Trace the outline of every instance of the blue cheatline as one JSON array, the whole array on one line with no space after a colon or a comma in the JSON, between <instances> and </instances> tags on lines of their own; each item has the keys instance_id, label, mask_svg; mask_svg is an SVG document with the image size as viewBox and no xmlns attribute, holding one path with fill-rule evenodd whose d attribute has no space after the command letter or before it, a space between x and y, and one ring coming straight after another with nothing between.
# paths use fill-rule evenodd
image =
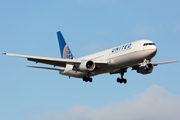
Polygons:
<instances>
[{"instance_id":1,"label":"blue cheatline","mask_svg":"<svg viewBox=\"0 0 180 120\"><path fill-rule=\"evenodd\" d=\"M58 30L57 34L59 45L61 54L61 58L68 59L74 59L73 55L66 42L62 35L63 34L59 31Z\"/></svg>"}]
</instances>

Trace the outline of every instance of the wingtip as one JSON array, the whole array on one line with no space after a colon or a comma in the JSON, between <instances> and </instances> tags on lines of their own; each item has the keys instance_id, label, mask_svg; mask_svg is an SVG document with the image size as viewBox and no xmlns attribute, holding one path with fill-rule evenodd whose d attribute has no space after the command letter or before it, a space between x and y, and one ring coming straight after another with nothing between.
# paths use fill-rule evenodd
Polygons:
<instances>
[{"instance_id":1,"label":"wingtip","mask_svg":"<svg viewBox=\"0 0 180 120\"><path fill-rule=\"evenodd\" d=\"M174 60L171 62L178 62L178 60Z\"/></svg>"}]
</instances>

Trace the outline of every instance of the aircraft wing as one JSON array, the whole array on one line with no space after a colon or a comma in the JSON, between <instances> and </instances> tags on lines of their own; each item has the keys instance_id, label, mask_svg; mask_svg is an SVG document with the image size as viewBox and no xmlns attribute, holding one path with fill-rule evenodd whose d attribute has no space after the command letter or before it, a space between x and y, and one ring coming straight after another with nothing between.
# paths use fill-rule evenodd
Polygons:
<instances>
[{"instance_id":1,"label":"aircraft wing","mask_svg":"<svg viewBox=\"0 0 180 120\"><path fill-rule=\"evenodd\" d=\"M175 60L170 60L172 61L167 61L157 62L153 62L150 64L154 64L152 65L156 66L160 64L164 64L177 62L179 61Z\"/></svg>"},{"instance_id":2,"label":"aircraft wing","mask_svg":"<svg viewBox=\"0 0 180 120\"><path fill-rule=\"evenodd\" d=\"M179 62L176 60L170 60L172 61L166 61L156 62L152 62L150 63L154 66L156 66L160 64L165 64ZM132 66L128 66L128 67L132 67L132 70L139 68L139 65L140 67L142 63L140 63Z\"/></svg>"},{"instance_id":3,"label":"aircraft wing","mask_svg":"<svg viewBox=\"0 0 180 120\"><path fill-rule=\"evenodd\" d=\"M56 58L44 57L34 56L24 55L18 54L8 53L4 53L2 54L13 56L25 58L27 58L27 60L32 61L38 63L42 63L56 66L65 67L66 67L66 64L73 64L71 65L78 64L79 64L83 61L80 59L66 59ZM99 64L108 64L108 62L106 61L99 61L95 60L95 61L93 60L94 63L98 65Z\"/></svg>"},{"instance_id":4,"label":"aircraft wing","mask_svg":"<svg viewBox=\"0 0 180 120\"><path fill-rule=\"evenodd\" d=\"M126 68L114 71L110 72L110 74L116 74L122 72L122 70L126 70L125 71L129 68L132 67L132 70L137 70L141 65L141 63L139 63L139 64L131 66L126 67ZM155 62L151 62L151 63L153 66L157 66L157 65L161 64L174 63L179 61L176 60L172 60L170 61Z\"/></svg>"}]
</instances>

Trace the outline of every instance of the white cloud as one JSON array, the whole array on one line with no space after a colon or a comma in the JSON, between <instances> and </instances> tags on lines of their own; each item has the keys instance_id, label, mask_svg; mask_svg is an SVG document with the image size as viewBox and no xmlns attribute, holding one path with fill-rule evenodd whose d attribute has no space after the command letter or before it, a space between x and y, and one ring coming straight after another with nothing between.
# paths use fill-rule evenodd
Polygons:
<instances>
[{"instance_id":1,"label":"white cloud","mask_svg":"<svg viewBox=\"0 0 180 120\"><path fill-rule=\"evenodd\" d=\"M120 102L110 104L100 108L92 108L85 106L75 106L69 110L64 113L56 113L52 111L50 111L36 118L32 119L33 118L27 120L111 120L120 120L118 119L127 120L179 120L180 116L180 96L177 96L170 93L163 88L157 85L151 85L145 92L135 95L135 97L131 100L120 101Z\"/></svg>"}]
</instances>

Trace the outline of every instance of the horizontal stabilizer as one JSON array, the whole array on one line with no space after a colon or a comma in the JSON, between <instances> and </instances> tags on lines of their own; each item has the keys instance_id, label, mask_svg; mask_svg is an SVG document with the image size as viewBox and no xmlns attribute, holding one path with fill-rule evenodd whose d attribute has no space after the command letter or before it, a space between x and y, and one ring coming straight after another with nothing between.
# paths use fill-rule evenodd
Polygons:
<instances>
[{"instance_id":1,"label":"horizontal stabilizer","mask_svg":"<svg viewBox=\"0 0 180 120\"><path fill-rule=\"evenodd\" d=\"M64 71L66 69L62 68L55 68L45 67L33 66L26 66L29 67L34 68L47 69L51 70Z\"/></svg>"}]
</instances>

